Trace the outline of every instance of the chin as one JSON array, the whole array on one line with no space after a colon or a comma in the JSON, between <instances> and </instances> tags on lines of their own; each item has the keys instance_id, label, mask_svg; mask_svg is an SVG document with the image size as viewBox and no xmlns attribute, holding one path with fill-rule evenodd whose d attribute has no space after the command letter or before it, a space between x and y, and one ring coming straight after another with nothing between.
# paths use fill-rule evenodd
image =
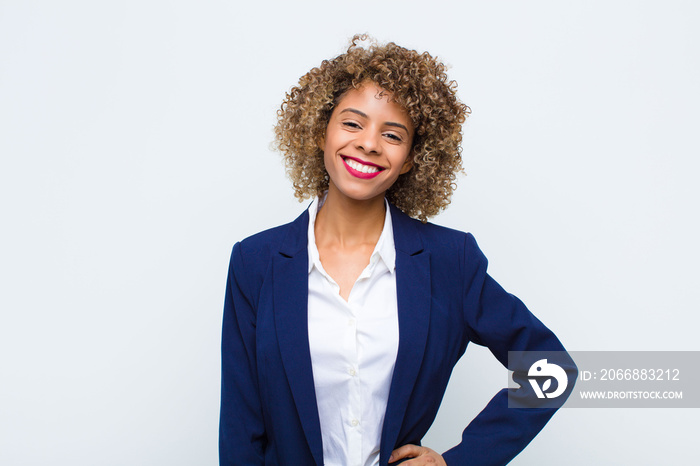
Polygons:
<instances>
[{"instance_id":1,"label":"chin","mask_svg":"<svg viewBox=\"0 0 700 466\"><path fill-rule=\"evenodd\" d=\"M384 198L384 193L370 192L365 191L367 190L354 190L351 189L347 190L340 191L341 195L355 201L369 201L378 197Z\"/></svg>"}]
</instances>

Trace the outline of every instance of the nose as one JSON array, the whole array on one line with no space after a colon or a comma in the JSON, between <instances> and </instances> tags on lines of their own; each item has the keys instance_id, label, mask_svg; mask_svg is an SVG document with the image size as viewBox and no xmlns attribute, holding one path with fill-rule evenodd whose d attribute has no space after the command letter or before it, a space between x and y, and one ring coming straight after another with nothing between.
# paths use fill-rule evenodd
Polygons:
<instances>
[{"instance_id":1,"label":"nose","mask_svg":"<svg viewBox=\"0 0 700 466\"><path fill-rule=\"evenodd\" d=\"M365 130L358 134L356 141L356 148L365 152L369 154L378 154L381 150L381 135L379 131L375 131L371 129L367 128Z\"/></svg>"}]
</instances>

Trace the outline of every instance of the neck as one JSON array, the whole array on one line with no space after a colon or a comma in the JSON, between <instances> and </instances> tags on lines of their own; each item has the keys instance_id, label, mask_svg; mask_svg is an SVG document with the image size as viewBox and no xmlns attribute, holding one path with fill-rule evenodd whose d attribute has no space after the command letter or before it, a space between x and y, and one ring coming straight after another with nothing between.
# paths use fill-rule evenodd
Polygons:
<instances>
[{"instance_id":1,"label":"neck","mask_svg":"<svg viewBox=\"0 0 700 466\"><path fill-rule=\"evenodd\" d=\"M383 195L367 200L356 200L338 194L334 187L330 187L325 203L316 216L315 233L317 240L326 243L330 242L347 246L353 246L370 242L376 244L383 229L385 218L385 204Z\"/></svg>"}]
</instances>

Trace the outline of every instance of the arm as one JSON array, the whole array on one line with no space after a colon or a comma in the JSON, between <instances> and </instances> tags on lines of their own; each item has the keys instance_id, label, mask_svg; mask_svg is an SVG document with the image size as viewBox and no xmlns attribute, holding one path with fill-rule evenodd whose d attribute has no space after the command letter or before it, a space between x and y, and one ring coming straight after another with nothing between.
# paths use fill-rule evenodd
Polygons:
<instances>
[{"instance_id":1,"label":"arm","mask_svg":"<svg viewBox=\"0 0 700 466\"><path fill-rule=\"evenodd\" d=\"M565 351L555 335L532 314L518 298L509 294L487 274L487 260L470 234L466 236L464 266L468 273L464 291L464 306L465 320L471 341L489 348L494 355L504 366L508 366L508 351ZM506 464L522 450L539 432L555 412L557 408L508 408L508 390L504 389L499 392L463 432L461 443L443 454L446 464L495 465ZM515 372L515 380L522 381L526 380L528 366L508 367ZM575 380L576 370L571 359L566 356L570 386ZM530 391L526 382L514 395L525 395Z\"/></svg>"},{"instance_id":2,"label":"arm","mask_svg":"<svg viewBox=\"0 0 700 466\"><path fill-rule=\"evenodd\" d=\"M264 453L266 442L261 403L259 396L255 347L256 313L246 292L250 290L245 279L246 275L239 242L233 248L229 269L224 308L222 339L222 373L219 448L220 465L246 464L247 465L264 464Z\"/></svg>"}]
</instances>

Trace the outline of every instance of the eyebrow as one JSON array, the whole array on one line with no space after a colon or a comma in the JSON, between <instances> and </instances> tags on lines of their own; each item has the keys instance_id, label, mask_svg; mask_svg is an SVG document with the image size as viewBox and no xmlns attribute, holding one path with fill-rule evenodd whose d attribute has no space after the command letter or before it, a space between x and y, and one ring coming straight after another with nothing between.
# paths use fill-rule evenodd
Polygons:
<instances>
[{"instance_id":1,"label":"eyebrow","mask_svg":"<svg viewBox=\"0 0 700 466\"><path fill-rule=\"evenodd\" d=\"M339 113L349 112L354 113L364 118L369 118L368 115L361 111L353 108L345 108ZM388 126L397 127L402 129L407 132L405 133L410 133L405 125L395 122L385 122L384 124Z\"/></svg>"}]
</instances>

